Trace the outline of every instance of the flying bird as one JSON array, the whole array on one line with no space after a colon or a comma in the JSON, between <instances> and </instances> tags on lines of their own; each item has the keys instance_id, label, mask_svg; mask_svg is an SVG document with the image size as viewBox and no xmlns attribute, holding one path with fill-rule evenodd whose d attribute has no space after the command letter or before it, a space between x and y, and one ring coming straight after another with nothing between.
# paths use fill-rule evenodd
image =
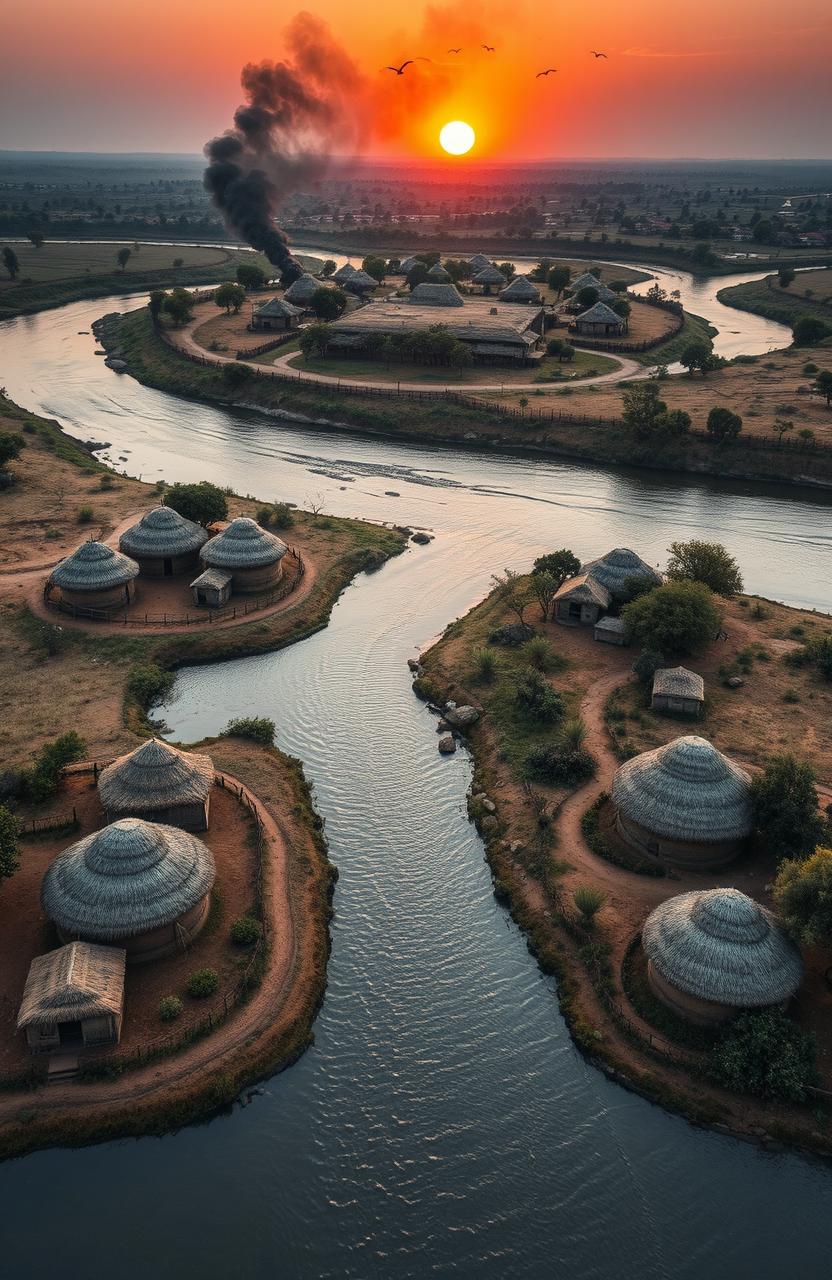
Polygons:
<instances>
[{"instance_id":1,"label":"flying bird","mask_svg":"<svg viewBox=\"0 0 832 1280\"><path fill-rule=\"evenodd\" d=\"M456 54L460 53L462 50L461 46L460 48L452 48L447 50L447 53Z\"/></svg>"},{"instance_id":2,"label":"flying bird","mask_svg":"<svg viewBox=\"0 0 832 1280\"><path fill-rule=\"evenodd\" d=\"M550 74L555 73L559 70L555 68L549 68L549 69L537 73L536 78L546 77Z\"/></svg>"},{"instance_id":3,"label":"flying bird","mask_svg":"<svg viewBox=\"0 0 832 1280\"><path fill-rule=\"evenodd\" d=\"M417 57L417 58L404 61L399 67L390 66L380 69L390 71L400 76L404 74L406 67L418 60L431 62L431 59L424 57Z\"/></svg>"},{"instance_id":4,"label":"flying bird","mask_svg":"<svg viewBox=\"0 0 832 1280\"><path fill-rule=\"evenodd\" d=\"M596 59L601 58L606 58L609 56L605 53L592 50L591 52Z\"/></svg>"},{"instance_id":5,"label":"flying bird","mask_svg":"<svg viewBox=\"0 0 832 1280\"><path fill-rule=\"evenodd\" d=\"M484 51L491 52L495 52L495 47L486 44L482 44L481 47Z\"/></svg>"}]
</instances>

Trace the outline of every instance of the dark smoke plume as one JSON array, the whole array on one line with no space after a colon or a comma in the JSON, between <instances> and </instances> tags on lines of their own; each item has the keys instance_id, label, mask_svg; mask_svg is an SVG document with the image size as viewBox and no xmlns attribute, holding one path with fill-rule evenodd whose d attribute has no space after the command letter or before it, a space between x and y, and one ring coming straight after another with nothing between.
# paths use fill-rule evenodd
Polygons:
<instances>
[{"instance_id":1,"label":"dark smoke plume","mask_svg":"<svg viewBox=\"0 0 832 1280\"><path fill-rule=\"evenodd\" d=\"M203 181L229 228L267 256L287 280L295 280L302 272L274 218L289 194L322 178L336 149L355 146L361 128L365 86L354 64L335 42L325 25L307 13L300 13L286 31L292 62L249 64L243 69L241 80L247 101L235 111L233 128L207 143L204 149L208 162Z\"/></svg>"}]
</instances>

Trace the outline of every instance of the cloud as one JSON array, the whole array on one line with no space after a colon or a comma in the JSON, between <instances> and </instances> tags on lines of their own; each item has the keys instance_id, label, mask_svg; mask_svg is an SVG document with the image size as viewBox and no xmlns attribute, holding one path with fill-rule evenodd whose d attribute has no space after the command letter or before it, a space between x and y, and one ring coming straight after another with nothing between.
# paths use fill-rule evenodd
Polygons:
<instances>
[{"instance_id":1,"label":"cloud","mask_svg":"<svg viewBox=\"0 0 832 1280\"><path fill-rule=\"evenodd\" d=\"M622 56L641 58L674 59L720 57L728 55L728 50L697 50L693 51L677 50L657 50L641 47L636 47L623 50Z\"/></svg>"}]
</instances>

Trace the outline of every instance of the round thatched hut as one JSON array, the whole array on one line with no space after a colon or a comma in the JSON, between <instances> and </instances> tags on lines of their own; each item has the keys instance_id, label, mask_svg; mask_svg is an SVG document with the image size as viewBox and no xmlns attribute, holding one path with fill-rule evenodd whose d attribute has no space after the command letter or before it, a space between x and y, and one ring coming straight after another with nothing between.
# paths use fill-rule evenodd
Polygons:
<instances>
[{"instance_id":1,"label":"round thatched hut","mask_svg":"<svg viewBox=\"0 0 832 1280\"><path fill-rule=\"evenodd\" d=\"M615 548L604 556L581 566L581 573L590 575L608 591L613 600L624 601L630 598L628 588L630 581L647 580L652 585L661 585L663 580L661 574L629 548Z\"/></svg>"},{"instance_id":2,"label":"round thatched hut","mask_svg":"<svg viewBox=\"0 0 832 1280\"><path fill-rule=\"evenodd\" d=\"M480 287L485 296L490 296L493 288L501 289L505 287L507 283L506 278L496 267L489 264L489 265L476 273L473 277L472 283Z\"/></svg>"},{"instance_id":3,"label":"round thatched hut","mask_svg":"<svg viewBox=\"0 0 832 1280\"><path fill-rule=\"evenodd\" d=\"M122 553L100 542L92 540L84 543L57 565L50 575L47 586L59 588L61 600L80 609L106 610L123 606L134 598L135 590L134 581L140 570L137 562Z\"/></svg>"},{"instance_id":4,"label":"round thatched hut","mask_svg":"<svg viewBox=\"0 0 832 1280\"><path fill-rule=\"evenodd\" d=\"M52 862L43 879L41 898L44 912L55 923L61 942L80 940L115 944L126 949L128 962L143 962L159 958L186 946L203 926L209 910L209 894L215 879L214 859L209 849L196 837L173 827L127 817L71 845Z\"/></svg>"},{"instance_id":5,"label":"round thatched hut","mask_svg":"<svg viewBox=\"0 0 832 1280\"><path fill-rule=\"evenodd\" d=\"M279 580L282 570L282 560L288 549L282 540L261 527L250 517L239 517L230 522L224 531L208 541L202 549L201 558L205 566L230 574L232 592L255 593L269 589Z\"/></svg>"},{"instance_id":6,"label":"round thatched hut","mask_svg":"<svg viewBox=\"0 0 832 1280\"><path fill-rule=\"evenodd\" d=\"M624 841L639 851L683 867L715 868L735 858L752 828L751 778L703 737L689 735L643 753L623 763L613 779L612 798L617 811L616 826Z\"/></svg>"},{"instance_id":7,"label":"round thatched hut","mask_svg":"<svg viewBox=\"0 0 832 1280\"><path fill-rule=\"evenodd\" d=\"M358 269L353 266L349 263L345 263L337 270L333 273L332 278L338 285L344 285L356 274Z\"/></svg>"},{"instance_id":8,"label":"round thatched hut","mask_svg":"<svg viewBox=\"0 0 832 1280\"><path fill-rule=\"evenodd\" d=\"M198 553L208 538L207 531L169 507L159 506L149 511L120 537L120 550L137 562L143 575L151 577L168 577L192 571L198 563Z\"/></svg>"},{"instance_id":9,"label":"round thatched hut","mask_svg":"<svg viewBox=\"0 0 832 1280\"><path fill-rule=\"evenodd\" d=\"M505 302L541 304L541 294L529 277L524 275L517 275L499 294L500 300Z\"/></svg>"},{"instance_id":10,"label":"round thatched hut","mask_svg":"<svg viewBox=\"0 0 832 1280\"><path fill-rule=\"evenodd\" d=\"M433 282L438 283L447 283L452 281L452 275L437 261L428 271L428 279Z\"/></svg>"},{"instance_id":11,"label":"round thatched hut","mask_svg":"<svg viewBox=\"0 0 832 1280\"><path fill-rule=\"evenodd\" d=\"M100 798L109 823L130 817L163 823L190 831L203 831L208 828L210 796L215 776L213 762L207 755L183 752L158 739L147 741L131 752L118 758L100 773L98 785Z\"/></svg>"},{"instance_id":12,"label":"round thatched hut","mask_svg":"<svg viewBox=\"0 0 832 1280\"><path fill-rule=\"evenodd\" d=\"M321 282L308 273L304 273L293 282L286 290L284 294L284 299L294 306L303 308L308 306L317 289L321 287Z\"/></svg>"},{"instance_id":13,"label":"round thatched hut","mask_svg":"<svg viewBox=\"0 0 832 1280\"><path fill-rule=\"evenodd\" d=\"M648 958L648 977L656 996L676 1013L700 1026L725 1022L742 1009L785 1005L799 986L803 969L798 951L778 925L772 914L745 894L731 887L683 893L662 903L649 915L642 932L642 943Z\"/></svg>"}]
</instances>

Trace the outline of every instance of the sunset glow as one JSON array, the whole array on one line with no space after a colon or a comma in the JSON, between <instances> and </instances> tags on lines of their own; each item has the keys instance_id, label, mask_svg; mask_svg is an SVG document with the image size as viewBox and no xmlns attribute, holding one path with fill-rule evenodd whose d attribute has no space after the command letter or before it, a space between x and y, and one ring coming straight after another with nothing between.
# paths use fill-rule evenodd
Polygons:
<instances>
[{"instance_id":1,"label":"sunset glow","mask_svg":"<svg viewBox=\"0 0 832 1280\"><path fill-rule=\"evenodd\" d=\"M473 128L464 121L452 121L443 126L439 136L440 144L447 153L454 156L465 155L474 145L476 138Z\"/></svg>"}]
</instances>

